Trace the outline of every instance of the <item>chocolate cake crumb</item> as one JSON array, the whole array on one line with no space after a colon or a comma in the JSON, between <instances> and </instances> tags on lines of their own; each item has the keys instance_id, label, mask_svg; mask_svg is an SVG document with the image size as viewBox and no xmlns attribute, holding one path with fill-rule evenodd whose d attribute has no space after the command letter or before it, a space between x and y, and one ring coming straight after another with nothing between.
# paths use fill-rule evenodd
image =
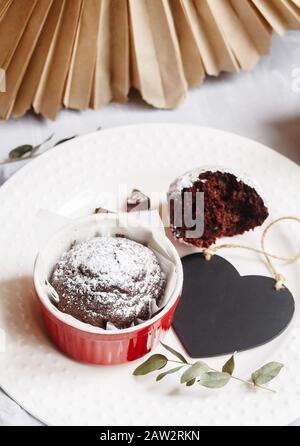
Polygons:
<instances>
[{"instance_id":1,"label":"chocolate cake crumb","mask_svg":"<svg viewBox=\"0 0 300 446\"><path fill-rule=\"evenodd\" d=\"M115 213L113 212L101 207L99 207L95 209L94 213L97 214L108 214Z\"/></svg>"},{"instance_id":2,"label":"chocolate cake crumb","mask_svg":"<svg viewBox=\"0 0 300 446\"><path fill-rule=\"evenodd\" d=\"M215 243L218 238L238 235L263 224L269 214L263 200L255 188L248 181L244 181L232 173L224 172L218 170L212 171L208 170L204 171L196 170L187 173L172 183L168 194L171 230L175 238L180 241L201 248L206 248ZM190 215L194 221L198 219L204 219L204 233L199 237L193 238L187 236L187 232L195 229L195 223L190 227L185 221L185 215ZM196 193L201 191L204 195L204 216L203 209L196 200ZM183 221L180 227L175 223L179 221ZM186 213L184 216L184 208Z\"/></svg>"},{"instance_id":3,"label":"chocolate cake crumb","mask_svg":"<svg viewBox=\"0 0 300 446\"><path fill-rule=\"evenodd\" d=\"M165 290L165 276L162 270L157 257L152 250L141 244L123 237L98 237L78 243L62 255L55 267L50 280L51 284L58 294L59 298L58 309L82 321L98 327L106 328L106 324L110 323L120 329L130 327L137 319L146 320L152 317L152 310L153 304L158 304Z\"/></svg>"}]
</instances>

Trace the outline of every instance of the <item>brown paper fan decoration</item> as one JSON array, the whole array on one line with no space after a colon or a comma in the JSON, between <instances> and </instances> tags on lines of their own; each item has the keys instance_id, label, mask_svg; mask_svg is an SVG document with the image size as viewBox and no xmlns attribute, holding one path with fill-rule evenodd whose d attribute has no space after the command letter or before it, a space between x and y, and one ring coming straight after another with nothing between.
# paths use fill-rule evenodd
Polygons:
<instances>
[{"instance_id":1,"label":"brown paper fan decoration","mask_svg":"<svg viewBox=\"0 0 300 446\"><path fill-rule=\"evenodd\" d=\"M174 108L183 101L189 88L200 84L207 75L217 76L221 71L234 72L253 69L261 56L269 53L273 30L280 34L290 29L300 29L300 6L298 0L0 0L0 93L0 115L1 120L21 116L31 109L47 118L55 119L59 110L64 107L74 109L99 108L113 101L126 102L130 88L135 87L147 103L159 108Z\"/></svg>"}]
</instances>

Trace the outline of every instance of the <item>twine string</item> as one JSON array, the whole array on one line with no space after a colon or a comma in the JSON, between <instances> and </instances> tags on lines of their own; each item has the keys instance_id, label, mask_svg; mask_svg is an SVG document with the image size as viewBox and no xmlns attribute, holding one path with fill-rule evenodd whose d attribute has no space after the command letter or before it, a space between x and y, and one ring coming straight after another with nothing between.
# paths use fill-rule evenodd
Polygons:
<instances>
[{"instance_id":1,"label":"twine string","mask_svg":"<svg viewBox=\"0 0 300 446\"><path fill-rule=\"evenodd\" d=\"M275 282L275 289L278 291L284 288L284 285L287 279L278 271L274 265L273 260L277 260L285 262L292 264L300 260L300 252L294 256L286 257L273 254L268 252L265 247L266 243L266 238L268 234L273 227L280 222L285 221L295 221L300 223L300 218L292 216L285 216L277 219L270 223L264 230L262 234L261 241L261 249L251 247L246 245L240 244L231 244L229 243L212 246L208 248L204 249L203 253L206 260L210 261L217 252L222 249L242 249L257 253L263 255L265 258L268 266L274 278Z\"/></svg>"}]
</instances>

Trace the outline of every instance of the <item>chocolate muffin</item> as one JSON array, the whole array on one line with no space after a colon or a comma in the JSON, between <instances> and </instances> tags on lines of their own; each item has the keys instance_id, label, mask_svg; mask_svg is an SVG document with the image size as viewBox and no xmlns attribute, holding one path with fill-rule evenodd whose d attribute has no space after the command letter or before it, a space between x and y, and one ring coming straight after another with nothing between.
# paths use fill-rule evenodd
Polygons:
<instances>
[{"instance_id":1,"label":"chocolate muffin","mask_svg":"<svg viewBox=\"0 0 300 446\"><path fill-rule=\"evenodd\" d=\"M120 236L114 237L97 237L74 244L69 251L65 252L55 267L50 280L59 297L58 309L86 323L103 328L109 323L120 329L129 327L138 319L147 320L151 317L154 304L158 304L165 290L165 277L158 260L153 251L144 245Z\"/></svg>"},{"instance_id":2,"label":"chocolate muffin","mask_svg":"<svg viewBox=\"0 0 300 446\"><path fill-rule=\"evenodd\" d=\"M195 169L186 173L174 181L169 188L168 197L171 231L178 241L201 248L206 248L215 243L218 238L238 235L261 225L269 215L268 210L254 183L246 178L242 178L231 172L226 172L219 168L212 169ZM202 222L201 232L196 230L196 222ZM204 194L197 194L199 192Z\"/></svg>"}]
</instances>

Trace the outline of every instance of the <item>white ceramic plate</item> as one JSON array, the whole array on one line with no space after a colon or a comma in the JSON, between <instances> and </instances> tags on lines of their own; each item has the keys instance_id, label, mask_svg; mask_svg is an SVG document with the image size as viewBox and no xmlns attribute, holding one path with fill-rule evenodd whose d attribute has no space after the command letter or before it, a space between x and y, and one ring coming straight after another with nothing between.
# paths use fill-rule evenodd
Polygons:
<instances>
[{"instance_id":1,"label":"white ceramic plate","mask_svg":"<svg viewBox=\"0 0 300 446\"><path fill-rule=\"evenodd\" d=\"M236 374L246 378L256 368L271 360L280 361L286 364L284 371L271 385L277 389L276 394L251 389L241 383L232 383L222 390L209 391L198 386L187 388L179 386L177 376L173 375L159 384L155 383L155 375L138 379L130 375L139 362L115 367L89 366L72 361L59 352L52 344L45 333L35 299L32 278L33 262L41 239L46 238L50 222L40 210L46 210L70 217L86 214L98 205L114 206L100 194L104 191L117 191L120 184L139 188L146 193L153 191L166 191L169 184L176 176L193 167L208 164L220 164L247 173L258 181L263 188L273 217L284 215L297 215L299 209L300 169L290 161L258 143L233 135L211 129L176 125L142 125L103 131L71 141L50 151L30 163L10 179L0 190L0 249L1 257L0 280L0 326L5 333L5 349L0 355L0 384L7 393L29 412L47 424L120 425L275 425L288 423L300 416L300 376L299 265L283 266L279 269L286 275L297 302L297 313L290 328L279 338L265 346L238 355ZM269 248L273 251L295 252L300 245L298 227L285 224L276 229L269 238ZM242 274L269 274L263 261L251 253L233 251L221 253L232 262ZM261 229L242 237L244 243L258 244ZM178 349L182 347L171 331L165 341ZM209 361L212 366L221 367L226 358L217 358Z\"/></svg>"}]
</instances>

